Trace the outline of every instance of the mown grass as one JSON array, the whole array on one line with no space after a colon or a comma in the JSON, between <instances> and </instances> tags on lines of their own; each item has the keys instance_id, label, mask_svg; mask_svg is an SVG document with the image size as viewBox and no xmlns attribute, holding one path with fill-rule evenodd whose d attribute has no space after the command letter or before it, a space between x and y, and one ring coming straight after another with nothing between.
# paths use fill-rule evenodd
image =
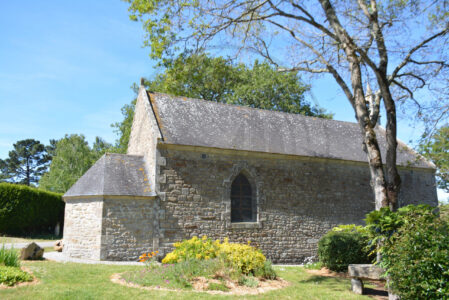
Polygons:
<instances>
[{"instance_id":1,"label":"mown grass","mask_svg":"<svg viewBox=\"0 0 449 300\"><path fill-rule=\"evenodd\" d=\"M20 237L4 236L0 236L0 244L7 243L20 243L41 242L49 242L58 240L60 237L53 235L34 235L30 236Z\"/></svg>"},{"instance_id":2,"label":"mown grass","mask_svg":"<svg viewBox=\"0 0 449 300\"><path fill-rule=\"evenodd\" d=\"M445 205L441 205L439 206L440 212L440 217L445 220L449 222L449 204L443 204Z\"/></svg>"},{"instance_id":3,"label":"mown grass","mask_svg":"<svg viewBox=\"0 0 449 300\"><path fill-rule=\"evenodd\" d=\"M22 262L22 265L30 269L39 280L40 284L17 287L18 288L0 290L0 299L134 299L245 299L372 299L366 296L355 295L350 290L350 281L346 279L324 277L308 274L302 267L275 267L278 275L291 283L289 287L279 290L269 292L255 296L240 296L214 295L189 291L176 292L155 290L144 290L115 284L110 281L110 276L115 273L143 270L141 266L93 265L44 261L27 262Z\"/></svg>"}]
</instances>

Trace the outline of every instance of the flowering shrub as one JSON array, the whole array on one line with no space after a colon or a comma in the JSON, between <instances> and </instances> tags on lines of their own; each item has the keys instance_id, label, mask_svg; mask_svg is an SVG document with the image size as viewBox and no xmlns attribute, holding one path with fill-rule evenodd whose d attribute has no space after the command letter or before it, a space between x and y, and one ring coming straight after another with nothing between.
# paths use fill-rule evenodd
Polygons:
<instances>
[{"instance_id":1,"label":"flowering shrub","mask_svg":"<svg viewBox=\"0 0 449 300\"><path fill-rule=\"evenodd\" d=\"M179 243L174 243L175 249L166 255L162 262L166 264L175 263L193 259L204 260L212 259L217 257L223 259L226 264L244 274L255 273L265 269L266 258L260 250L249 245L234 243L229 243L228 238L224 239L223 243L218 240L213 241L205 235L200 239L196 236L189 240L185 240Z\"/></svg>"},{"instance_id":2,"label":"flowering shrub","mask_svg":"<svg viewBox=\"0 0 449 300\"><path fill-rule=\"evenodd\" d=\"M161 263L170 264L180 262L187 260L194 259L206 260L217 257L220 249L220 240L213 241L205 235L200 239L195 236L189 240L185 240L181 242L174 243L175 250L167 254Z\"/></svg>"},{"instance_id":3,"label":"flowering shrub","mask_svg":"<svg viewBox=\"0 0 449 300\"><path fill-rule=\"evenodd\" d=\"M222 254L226 262L227 262L233 267L237 269L244 274L254 273L256 270L264 268L266 258L259 249L257 249L249 245L234 243L229 243L226 237L224 241L220 246L220 254Z\"/></svg>"}]
</instances>

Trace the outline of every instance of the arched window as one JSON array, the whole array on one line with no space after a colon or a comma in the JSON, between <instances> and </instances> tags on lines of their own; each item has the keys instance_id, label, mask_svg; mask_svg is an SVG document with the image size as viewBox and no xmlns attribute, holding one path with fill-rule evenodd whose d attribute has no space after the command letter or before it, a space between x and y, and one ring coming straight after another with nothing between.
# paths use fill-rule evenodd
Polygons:
<instances>
[{"instance_id":1,"label":"arched window","mask_svg":"<svg viewBox=\"0 0 449 300\"><path fill-rule=\"evenodd\" d=\"M255 210L253 198L253 192L250 184L247 178L243 174L239 174L232 183L231 188L231 222L255 222Z\"/></svg>"}]
</instances>

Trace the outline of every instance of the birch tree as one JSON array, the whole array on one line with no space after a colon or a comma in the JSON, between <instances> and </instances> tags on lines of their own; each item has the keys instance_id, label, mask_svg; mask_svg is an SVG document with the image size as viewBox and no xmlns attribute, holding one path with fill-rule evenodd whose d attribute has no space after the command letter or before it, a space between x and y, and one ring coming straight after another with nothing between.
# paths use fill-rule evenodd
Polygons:
<instances>
[{"instance_id":1,"label":"birch tree","mask_svg":"<svg viewBox=\"0 0 449 300\"><path fill-rule=\"evenodd\" d=\"M252 54L262 57L282 71L301 71L316 75L330 74L340 87L353 109L363 137L363 147L367 154L376 209L383 207L396 208L401 182L396 165L397 141L397 104L413 105L419 112L423 111L424 102L416 97L416 91L435 85L447 91L437 83L447 79L448 60L449 0L225 0L128 0L131 20L141 20L147 34L143 44L151 48L150 57L167 62L177 54L186 50L195 52L204 50L231 53L236 57ZM375 129L378 122L381 105L385 109L386 119L385 133L386 141L386 156L383 163ZM372 88L371 94L366 90L368 85ZM446 102L447 98L442 96L441 101Z\"/></svg>"}]
</instances>

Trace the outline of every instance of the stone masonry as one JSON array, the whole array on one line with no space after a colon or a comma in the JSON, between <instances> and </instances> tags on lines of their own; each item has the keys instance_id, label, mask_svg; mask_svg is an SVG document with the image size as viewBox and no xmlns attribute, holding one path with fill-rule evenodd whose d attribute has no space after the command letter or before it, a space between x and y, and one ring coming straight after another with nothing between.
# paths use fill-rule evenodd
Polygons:
<instances>
[{"instance_id":1,"label":"stone masonry","mask_svg":"<svg viewBox=\"0 0 449 300\"><path fill-rule=\"evenodd\" d=\"M363 224L364 215L373 210L374 206L369 171L366 165L360 163L268 155L257 155L245 153L223 153L224 151L204 149L191 150L185 147L165 146L159 150L166 165L159 165L159 173L161 208L164 213L160 219L161 235L161 250L165 253L172 250L172 243L194 236L206 235L214 239L229 237L230 241L245 243L249 241L260 248L267 257L277 263L301 263L307 258L316 256L317 243L321 236L333 227L340 224ZM230 210L230 183L241 171L247 176L257 196L258 220L254 223L231 223ZM434 196L432 192L434 185L433 173L420 170L400 169L403 180L402 193L400 197L401 205L412 203L426 203L434 205ZM423 190L423 186L427 187L428 191Z\"/></svg>"},{"instance_id":2,"label":"stone masonry","mask_svg":"<svg viewBox=\"0 0 449 300\"><path fill-rule=\"evenodd\" d=\"M366 214L375 208L366 154L363 152L359 128L357 124L220 104L148 92L141 86L137 102L127 154L106 154L63 196L66 203L63 253L67 256L97 260L137 260L142 253L159 250L161 257L173 249L173 243L196 236L206 235L213 239L229 238L230 242L250 243L260 248L265 255L275 263L301 263L316 256L318 239L334 226L341 224L362 224ZM435 179L435 166L421 157L399 140L398 167L402 182L399 206L423 203L437 206ZM231 222L231 188L234 178L243 173L251 187L251 206L257 218L251 222ZM382 128L376 128L381 151L385 154L385 136Z\"/></svg>"}]
</instances>

